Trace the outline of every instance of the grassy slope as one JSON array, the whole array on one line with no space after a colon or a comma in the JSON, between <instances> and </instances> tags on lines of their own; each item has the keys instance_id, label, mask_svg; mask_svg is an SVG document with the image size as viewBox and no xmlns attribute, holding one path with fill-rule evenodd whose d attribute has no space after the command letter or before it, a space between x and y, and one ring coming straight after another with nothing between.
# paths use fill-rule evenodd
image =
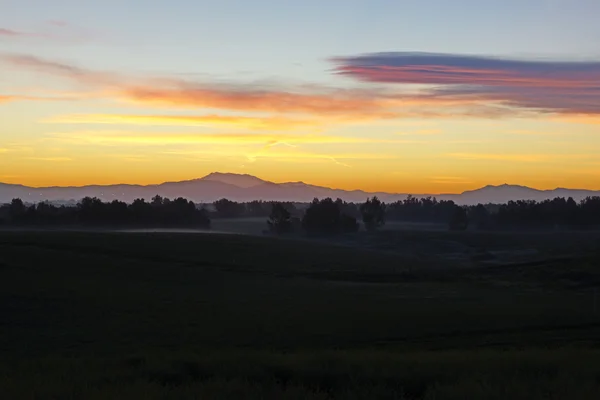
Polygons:
<instances>
[{"instance_id":1,"label":"grassy slope","mask_svg":"<svg viewBox=\"0 0 600 400\"><path fill-rule=\"evenodd\" d=\"M512 391L530 393L526 398L541 398L540 386L546 386L555 393L570 393L586 399L598 386L600 354L595 350L557 349L566 345L587 349L595 348L600 332L600 319L593 311L591 291L552 285L535 275L537 285L523 284L523 272L446 272L420 264L412 257L363 251L306 242L226 235L144 234L0 233L0 373L0 387L5 387L11 398L25 398L26 393L92 398L139 397L150 398L207 396L211 398L240 398L239 390L263 398L350 397L349 387L366 398L403 393L414 398L489 398L508 380ZM501 239L454 235L451 240L478 241L485 245Z\"/></svg>"}]
</instances>

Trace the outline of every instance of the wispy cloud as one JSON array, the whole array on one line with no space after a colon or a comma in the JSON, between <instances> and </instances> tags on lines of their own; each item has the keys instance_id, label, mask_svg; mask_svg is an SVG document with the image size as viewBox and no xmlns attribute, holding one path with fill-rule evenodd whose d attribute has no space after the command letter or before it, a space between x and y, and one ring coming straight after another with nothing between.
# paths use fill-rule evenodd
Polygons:
<instances>
[{"instance_id":1,"label":"wispy cloud","mask_svg":"<svg viewBox=\"0 0 600 400\"><path fill-rule=\"evenodd\" d=\"M450 153L446 155L452 158L454 158L465 160L475 160L498 161L528 162L535 162L548 161L551 156L546 154L510 154L478 153Z\"/></svg>"},{"instance_id":2,"label":"wispy cloud","mask_svg":"<svg viewBox=\"0 0 600 400\"><path fill-rule=\"evenodd\" d=\"M334 157L330 157L331 160L336 164L347 168L351 168L350 164L344 163L340 161L336 158Z\"/></svg>"},{"instance_id":3,"label":"wispy cloud","mask_svg":"<svg viewBox=\"0 0 600 400\"><path fill-rule=\"evenodd\" d=\"M78 93L61 93L58 92L48 95L0 95L0 104L3 103L15 102L24 101L76 101L91 98L91 96L89 95Z\"/></svg>"},{"instance_id":4,"label":"wispy cloud","mask_svg":"<svg viewBox=\"0 0 600 400\"><path fill-rule=\"evenodd\" d=\"M598 156L591 154L537 154L533 153L527 154L517 154L483 153L450 153L446 156L454 158L465 160L505 161L532 163L541 162L550 162L560 160L578 160L588 158L594 158Z\"/></svg>"},{"instance_id":5,"label":"wispy cloud","mask_svg":"<svg viewBox=\"0 0 600 400\"><path fill-rule=\"evenodd\" d=\"M31 152L32 148L28 146L22 144L16 143L6 143L1 147L0 148L0 153L24 153Z\"/></svg>"},{"instance_id":6,"label":"wispy cloud","mask_svg":"<svg viewBox=\"0 0 600 400\"><path fill-rule=\"evenodd\" d=\"M534 130L528 130L522 129L520 130L512 130L506 131L507 134L523 136L561 136L564 134L560 132L542 130L538 131Z\"/></svg>"},{"instance_id":7,"label":"wispy cloud","mask_svg":"<svg viewBox=\"0 0 600 400\"><path fill-rule=\"evenodd\" d=\"M395 134L400 135L413 136L411 135L420 136L437 135L442 134L442 130L438 129L422 129L422 130L399 132Z\"/></svg>"},{"instance_id":8,"label":"wispy cloud","mask_svg":"<svg viewBox=\"0 0 600 400\"><path fill-rule=\"evenodd\" d=\"M4 39L11 40L18 40L22 39L27 40L48 40L66 43L78 43L92 39L95 35L91 33L88 29L73 24L66 21L50 20L38 24L30 30L26 31L18 29L14 29L5 27L0 27L0 40Z\"/></svg>"},{"instance_id":9,"label":"wispy cloud","mask_svg":"<svg viewBox=\"0 0 600 400\"><path fill-rule=\"evenodd\" d=\"M308 161L323 162L330 162L348 168L352 166L344 161L359 160L370 160L391 159L395 156L384 154L354 153L339 153L333 154L306 152L293 150L289 151L270 151L262 151L245 154L249 162L254 162L260 159L274 159L281 162L304 162Z\"/></svg>"},{"instance_id":10,"label":"wispy cloud","mask_svg":"<svg viewBox=\"0 0 600 400\"><path fill-rule=\"evenodd\" d=\"M0 60L11 65L69 79L85 85L103 88L106 95L120 100L150 105L171 106L187 108L209 108L247 111L288 113L329 114L351 115L356 112L358 117L365 113L375 113L380 116L394 117L389 105L396 100L390 98L382 98L368 91L323 89L317 92L301 88L288 91L255 87L251 85L222 85L218 86L173 78L134 78L111 72L96 71L62 62L48 60L29 55L5 54L0 56Z\"/></svg>"},{"instance_id":11,"label":"wispy cloud","mask_svg":"<svg viewBox=\"0 0 600 400\"><path fill-rule=\"evenodd\" d=\"M112 85L118 85L120 81L123 77L118 73L94 71L62 62L43 59L32 55L12 54L0 54L0 61L16 67L40 72L71 79L80 83L95 86L108 87Z\"/></svg>"},{"instance_id":12,"label":"wispy cloud","mask_svg":"<svg viewBox=\"0 0 600 400\"><path fill-rule=\"evenodd\" d=\"M213 109L255 113L288 114L327 118L329 123L357 122L378 119L419 118L497 118L545 114L600 115L600 61L573 62L513 60L500 58L420 53L384 53L334 59L337 73L363 81L392 84L400 84L358 89L343 89L311 85L288 87L268 85L261 83L236 84L214 83L190 80L174 76L132 76L110 71L98 71L64 62L48 60L30 55L12 54L0 54L0 62L21 68L64 78L77 83L89 91L100 92L105 98L142 105L178 109ZM163 116L156 116L156 123Z\"/></svg>"},{"instance_id":13,"label":"wispy cloud","mask_svg":"<svg viewBox=\"0 0 600 400\"><path fill-rule=\"evenodd\" d=\"M431 183L444 184L468 184L473 183L473 181L469 179L464 177L448 176L435 176L437 177L432 177L430 181Z\"/></svg>"},{"instance_id":14,"label":"wispy cloud","mask_svg":"<svg viewBox=\"0 0 600 400\"><path fill-rule=\"evenodd\" d=\"M41 121L48 123L75 124L103 124L169 126L190 126L194 127L203 126L211 126L248 129L257 130L287 130L319 124L314 120L278 117L267 117L263 118L253 117L213 115L121 115L99 114L80 114L78 115L55 116Z\"/></svg>"},{"instance_id":15,"label":"wispy cloud","mask_svg":"<svg viewBox=\"0 0 600 400\"><path fill-rule=\"evenodd\" d=\"M558 122L575 123L585 124L600 125L600 115L569 115L567 116L560 116L554 119Z\"/></svg>"},{"instance_id":16,"label":"wispy cloud","mask_svg":"<svg viewBox=\"0 0 600 400\"><path fill-rule=\"evenodd\" d=\"M29 55L11 54L0 54L0 61L10 65L74 81L89 90L100 92L107 98L124 102L164 108L187 109L204 108L258 113L287 114L301 114L328 119L328 123L360 122L377 119L458 117L475 116L500 117L514 112L501 107L483 104L477 99L443 97L433 98L425 94L400 90L368 89L342 89L310 85L284 88L279 86L274 87L261 84L218 84L192 81L173 77L152 77L130 76L108 71L97 71L63 62L48 60Z\"/></svg>"},{"instance_id":17,"label":"wispy cloud","mask_svg":"<svg viewBox=\"0 0 600 400\"><path fill-rule=\"evenodd\" d=\"M433 85L425 96L431 99L477 100L484 102L496 102L516 107L562 113L599 114L600 110L600 61L582 61L522 60L494 57L451 54L417 53L398 52L400 53L377 53L348 57L334 58L337 73L363 81L383 83Z\"/></svg>"},{"instance_id":18,"label":"wispy cloud","mask_svg":"<svg viewBox=\"0 0 600 400\"><path fill-rule=\"evenodd\" d=\"M72 161L72 158L66 157L27 157L28 160L46 161L49 162L65 162Z\"/></svg>"},{"instance_id":19,"label":"wispy cloud","mask_svg":"<svg viewBox=\"0 0 600 400\"><path fill-rule=\"evenodd\" d=\"M27 33L5 28L0 28L0 38L3 37L17 37L30 36Z\"/></svg>"},{"instance_id":20,"label":"wispy cloud","mask_svg":"<svg viewBox=\"0 0 600 400\"><path fill-rule=\"evenodd\" d=\"M49 134L46 140L50 140L77 143L114 145L119 144L144 145L206 144L235 145L262 145L266 147L272 147L278 145L285 145L289 147L294 147L299 144L361 144L378 143L399 144L422 143L422 141L406 140L395 140L338 136L316 135L304 135L257 133L220 133L216 134L194 133L190 134L178 133L137 133L117 131L83 131L81 132L58 132Z\"/></svg>"}]
</instances>

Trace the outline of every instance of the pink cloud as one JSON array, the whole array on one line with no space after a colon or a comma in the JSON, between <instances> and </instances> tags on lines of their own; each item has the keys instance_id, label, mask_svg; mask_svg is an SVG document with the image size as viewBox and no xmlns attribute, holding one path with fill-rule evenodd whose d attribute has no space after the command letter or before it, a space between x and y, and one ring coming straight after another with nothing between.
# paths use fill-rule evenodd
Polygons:
<instances>
[{"instance_id":1,"label":"pink cloud","mask_svg":"<svg viewBox=\"0 0 600 400\"><path fill-rule=\"evenodd\" d=\"M7 39L47 40L62 43L76 43L87 42L94 39L98 36L88 29L74 25L65 21L55 20L49 20L28 31L17 30L0 27L0 39L4 38Z\"/></svg>"},{"instance_id":2,"label":"pink cloud","mask_svg":"<svg viewBox=\"0 0 600 400\"><path fill-rule=\"evenodd\" d=\"M105 97L120 101L164 108L183 109L214 109L249 112L265 112L279 114L304 114L326 118L331 122L355 122L364 120L404 118L497 118L546 114L574 114L581 115L600 114L600 89L598 85L585 86L600 67L600 63L558 64L558 71L545 64L519 64L487 62L471 65L461 65L462 59L451 61L436 57L440 66L432 67L432 60L422 63L421 68L413 66L398 73L397 64L382 76L378 75L381 66L374 61L339 61L338 72L362 80L390 83L390 87L383 89L338 89L316 86L267 88L250 84L242 85L215 84L171 77L144 77L107 71L99 71L64 62L49 60L30 55L0 54L0 62L22 69L30 70L69 80ZM392 84L412 84L431 83L424 89L410 91Z\"/></svg>"},{"instance_id":3,"label":"pink cloud","mask_svg":"<svg viewBox=\"0 0 600 400\"><path fill-rule=\"evenodd\" d=\"M31 34L10 29L4 28L0 28L0 38L3 37L24 37L31 36Z\"/></svg>"},{"instance_id":4,"label":"pink cloud","mask_svg":"<svg viewBox=\"0 0 600 400\"><path fill-rule=\"evenodd\" d=\"M515 107L568 114L600 114L600 61L521 60L504 58L448 54L414 53L401 53L377 53L351 57L334 58L336 73L361 81L394 84L409 84L432 85L425 96L431 100L437 99L474 100L481 102L498 102Z\"/></svg>"}]
</instances>

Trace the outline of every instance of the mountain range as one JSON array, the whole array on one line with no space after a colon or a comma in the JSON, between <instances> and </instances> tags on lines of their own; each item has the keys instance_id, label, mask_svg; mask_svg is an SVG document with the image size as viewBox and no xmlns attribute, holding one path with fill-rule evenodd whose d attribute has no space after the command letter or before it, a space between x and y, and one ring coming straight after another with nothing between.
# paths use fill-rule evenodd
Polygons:
<instances>
[{"instance_id":1,"label":"mountain range","mask_svg":"<svg viewBox=\"0 0 600 400\"><path fill-rule=\"evenodd\" d=\"M73 202L87 196L100 198L104 201L119 200L130 202L138 198L149 200L156 195L171 198L183 197L198 203L208 203L224 198L236 201L266 200L281 201L308 202L315 198L340 198L349 202L364 202L367 197L378 196L383 202L391 202L405 199L409 193L366 192L359 190L341 190L307 184L303 182L273 183L251 175L214 172L202 178L176 182L167 182L156 185L92 185L77 187L44 187L36 188L20 185L0 183L0 203L8 203L14 198L20 198L26 202L50 201L55 202ZM511 200L533 200L540 201L557 197L573 197L577 202L588 196L600 196L600 191L558 188L551 190L540 190L524 186L503 184L498 186L489 185L476 190L466 191L459 194L411 194L415 197L433 196L440 200L452 200L458 204L465 205L493 203L505 203Z\"/></svg>"}]
</instances>

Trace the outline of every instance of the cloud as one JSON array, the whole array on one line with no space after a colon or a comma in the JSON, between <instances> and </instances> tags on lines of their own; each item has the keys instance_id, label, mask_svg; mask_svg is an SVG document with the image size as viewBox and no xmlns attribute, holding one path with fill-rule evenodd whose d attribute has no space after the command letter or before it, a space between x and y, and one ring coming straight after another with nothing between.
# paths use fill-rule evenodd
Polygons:
<instances>
[{"instance_id":1,"label":"cloud","mask_svg":"<svg viewBox=\"0 0 600 400\"><path fill-rule=\"evenodd\" d=\"M50 95L44 96L17 95L0 95L0 104L5 103L23 101L76 101L91 98L94 96L74 93L63 93L57 92Z\"/></svg>"},{"instance_id":2,"label":"cloud","mask_svg":"<svg viewBox=\"0 0 600 400\"><path fill-rule=\"evenodd\" d=\"M421 96L425 100L435 101L440 99L471 100L483 103L488 102L503 104L514 107L569 114L600 114L600 61L564 61L542 60L522 60L494 57L448 54L398 52L400 53L375 53L356 56L335 58L335 72L361 81L410 85L414 84L427 85L431 88Z\"/></svg>"},{"instance_id":3,"label":"cloud","mask_svg":"<svg viewBox=\"0 0 600 400\"><path fill-rule=\"evenodd\" d=\"M99 114L80 114L76 115L56 116L42 121L48 123L75 124L115 124L138 125L165 126L217 126L258 130L287 130L314 125L319 122L313 120L278 117L266 117L264 118L252 117L213 115L121 115Z\"/></svg>"},{"instance_id":4,"label":"cloud","mask_svg":"<svg viewBox=\"0 0 600 400\"><path fill-rule=\"evenodd\" d=\"M569 62L512 60L499 58L421 53L384 53L333 59L336 64L335 72L362 81L390 84L399 84L357 89L344 89L313 85L286 87L261 83L231 84L196 81L173 76L155 76L129 75L108 71L98 71L64 62L48 60L30 55L14 54L0 54L0 61L23 70L30 70L69 80L105 98L139 105L175 109L208 109L255 113L288 114L322 120L329 124L367 122L380 119L435 118L496 118L534 116L541 114L600 115L600 62ZM174 117L156 115L154 122L175 123ZM178 124L192 123L191 118L180 117ZM135 116L130 116L130 122L134 122ZM145 122L138 117L136 123Z\"/></svg>"},{"instance_id":5,"label":"cloud","mask_svg":"<svg viewBox=\"0 0 600 400\"><path fill-rule=\"evenodd\" d=\"M560 116L554 119L558 122L575 123L596 125L600 124L600 115L570 115L566 116Z\"/></svg>"},{"instance_id":6,"label":"cloud","mask_svg":"<svg viewBox=\"0 0 600 400\"><path fill-rule=\"evenodd\" d=\"M386 98L370 91L358 90L329 89L324 88L314 91L304 88L289 90L266 89L252 85L211 85L175 78L143 78L126 76L117 73L96 71L62 62L52 61L29 55L11 54L2 54L0 61L14 66L69 79L85 85L103 89L106 95L120 100L147 105L168 106L184 108L207 108L263 112L292 113L354 115L358 118L365 113L377 115L381 117L394 117L395 113L391 108L398 100L390 97Z\"/></svg>"},{"instance_id":7,"label":"cloud","mask_svg":"<svg viewBox=\"0 0 600 400\"><path fill-rule=\"evenodd\" d=\"M344 163L340 161L336 158L334 157L330 157L331 160L336 164L347 168L351 168L352 167L348 164Z\"/></svg>"},{"instance_id":8,"label":"cloud","mask_svg":"<svg viewBox=\"0 0 600 400\"><path fill-rule=\"evenodd\" d=\"M156 145L160 146L185 144L190 145L208 144L229 145L263 145L265 149L280 145L288 147L295 147L300 144L357 144L380 143L398 144L421 143L421 141L403 140L393 140L317 135L302 135L255 133L227 133L211 134L147 133L137 134L129 132L113 131L90 131L86 132L52 133L47 139L67 142L100 145Z\"/></svg>"},{"instance_id":9,"label":"cloud","mask_svg":"<svg viewBox=\"0 0 600 400\"><path fill-rule=\"evenodd\" d=\"M183 107L223 109L241 111L308 114L313 115L345 116L358 119L365 117L395 118L396 114L393 108L393 100L379 97L375 94L362 91L330 90L322 89L318 92L309 92L297 89L288 91L262 89L249 86L245 87L241 86L236 87L230 86L212 87L189 82L179 82L172 86L141 86L124 88L117 93L122 99L136 103Z\"/></svg>"},{"instance_id":10,"label":"cloud","mask_svg":"<svg viewBox=\"0 0 600 400\"><path fill-rule=\"evenodd\" d=\"M22 32L17 31L5 28L0 28L0 38L3 37L16 37L29 36L29 34Z\"/></svg>"},{"instance_id":11,"label":"cloud","mask_svg":"<svg viewBox=\"0 0 600 400\"><path fill-rule=\"evenodd\" d=\"M0 95L0 103L7 103L15 100L15 97L13 96L4 95Z\"/></svg>"},{"instance_id":12,"label":"cloud","mask_svg":"<svg viewBox=\"0 0 600 400\"><path fill-rule=\"evenodd\" d=\"M447 176L435 176L437 177L432 177L430 181L431 183L444 184L468 184L473 183L473 181L468 179L468 178L463 177Z\"/></svg>"},{"instance_id":13,"label":"cloud","mask_svg":"<svg viewBox=\"0 0 600 400\"><path fill-rule=\"evenodd\" d=\"M50 20L39 24L29 32L0 27L0 41L2 38L6 39L49 40L62 43L79 43L87 41L98 36L90 32L87 28L79 27L66 21Z\"/></svg>"},{"instance_id":14,"label":"cloud","mask_svg":"<svg viewBox=\"0 0 600 400\"><path fill-rule=\"evenodd\" d=\"M400 135L407 136L412 135L421 136L434 135L438 135L443 133L442 130L438 129L420 129L422 130L410 131L402 132L398 132L395 134Z\"/></svg>"},{"instance_id":15,"label":"cloud","mask_svg":"<svg viewBox=\"0 0 600 400\"><path fill-rule=\"evenodd\" d=\"M170 77L155 77L129 76L115 72L97 71L63 62L48 60L29 55L13 54L0 54L0 62L20 68L63 78L79 84L107 98L139 105L179 109L197 109L202 108L260 113L309 115L313 118L318 117L330 123L365 122L377 119L458 117L483 115L493 117L505 115L509 112L514 116L514 112L495 106L491 107L471 99L431 98L422 94L402 90L366 89L349 89L333 88L314 85L288 88L267 86L263 84L213 84ZM468 105L469 109L460 109Z\"/></svg>"},{"instance_id":16,"label":"cloud","mask_svg":"<svg viewBox=\"0 0 600 400\"><path fill-rule=\"evenodd\" d=\"M268 148L276 146L281 145L294 148L298 146L295 145L284 141L272 141L266 144L265 148Z\"/></svg>"},{"instance_id":17,"label":"cloud","mask_svg":"<svg viewBox=\"0 0 600 400\"><path fill-rule=\"evenodd\" d=\"M559 160L578 160L588 158L596 158L598 155L590 154L509 154L487 153L448 153L448 157L466 160L505 161L530 163L549 162L553 162Z\"/></svg>"},{"instance_id":18,"label":"cloud","mask_svg":"<svg viewBox=\"0 0 600 400\"><path fill-rule=\"evenodd\" d=\"M112 85L118 85L120 81L123 77L116 73L95 71L69 64L56 61L52 61L29 55L13 54L0 54L0 61L21 69L27 69L48 74L67 78L86 85L94 86L109 87Z\"/></svg>"},{"instance_id":19,"label":"cloud","mask_svg":"<svg viewBox=\"0 0 600 400\"><path fill-rule=\"evenodd\" d=\"M523 136L561 136L564 134L560 132L548 131L542 131L528 130L522 129L520 130L512 130L506 131L507 134Z\"/></svg>"},{"instance_id":20,"label":"cloud","mask_svg":"<svg viewBox=\"0 0 600 400\"><path fill-rule=\"evenodd\" d=\"M380 154L358 153L341 153L331 154L307 152L293 150L289 151L273 151L272 150L245 154L249 162L254 162L261 158L268 159L274 159L281 162L300 162L298 161L307 162L332 162L335 164L348 168L352 166L340 160L374 160L391 159L396 158L392 155Z\"/></svg>"},{"instance_id":21,"label":"cloud","mask_svg":"<svg viewBox=\"0 0 600 400\"><path fill-rule=\"evenodd\" d=\"M46 161L51 162L65 162L72 161L72 159L68 157L27 157L28 160Z\"/></svg>"},{"instance_id":22,"label":"cloud","mask_svg":"<svg viewBox=\"0 0 600 400\"><path fill-rule=\"evenodd\" d=\"M5 144L4 147L0 147L0 154L3 153L24 153L31 152L32 148L31 147L16 143L8 143L10 144Z\"/></svg>"}]
</instances>

